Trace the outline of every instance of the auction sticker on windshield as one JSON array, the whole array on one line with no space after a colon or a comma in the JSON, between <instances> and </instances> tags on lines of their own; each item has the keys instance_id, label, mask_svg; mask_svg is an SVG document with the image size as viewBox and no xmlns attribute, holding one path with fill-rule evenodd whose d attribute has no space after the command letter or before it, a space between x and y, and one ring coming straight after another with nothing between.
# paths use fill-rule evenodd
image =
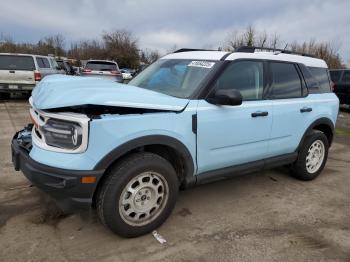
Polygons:
<instances>
[{"instance_id":1,"label":"auction sticker on windshield","mask_svg":"<svg viewBox=\"0 0 350 262\"><path fill-rule=\"evenodd\" d=\"M201 61L192 61L192 62L188 64L188 66L197 67L208 68L212 68L214 66L215 62Z\"/></svg>"}]
</instances>

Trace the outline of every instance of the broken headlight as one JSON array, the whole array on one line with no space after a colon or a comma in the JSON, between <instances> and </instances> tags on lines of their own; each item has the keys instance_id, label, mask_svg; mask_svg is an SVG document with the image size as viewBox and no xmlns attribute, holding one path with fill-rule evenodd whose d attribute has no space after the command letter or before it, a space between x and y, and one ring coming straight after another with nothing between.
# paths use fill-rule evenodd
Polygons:
<instances>
[{"instance_id":1,"label":"broken headlight","mask_svg":"<svg viewBox=\"0 0 350 262\"><path fill-rule=\"evenodd\" d=\"M82 143L82 127L77 123L63 120L53 119L49 119L46 123L41 129L45 138L45 141L47 145L64 149L68 149L73 150L79 148Z\"/></svg>"}]
</instances>

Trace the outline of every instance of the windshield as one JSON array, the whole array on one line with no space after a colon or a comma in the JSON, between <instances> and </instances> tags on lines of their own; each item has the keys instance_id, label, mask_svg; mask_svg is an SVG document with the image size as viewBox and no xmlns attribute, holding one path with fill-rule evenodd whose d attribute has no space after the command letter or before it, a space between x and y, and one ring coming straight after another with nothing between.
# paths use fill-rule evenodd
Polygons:
<instances>
[{"instance_id":1,"label":"windshield","mask_svg":"<svg viewBox=\"0 0 350 262\"><path fill-rule=\"evenodd\" d=\"M129 84L150 90L181 98L187 98L191 96L198 87L201 82L209 73L217 62L207 61L200 61L177 59L161 59L148 67L132 80L129 83Z\"/></svg>"}]
</instances>

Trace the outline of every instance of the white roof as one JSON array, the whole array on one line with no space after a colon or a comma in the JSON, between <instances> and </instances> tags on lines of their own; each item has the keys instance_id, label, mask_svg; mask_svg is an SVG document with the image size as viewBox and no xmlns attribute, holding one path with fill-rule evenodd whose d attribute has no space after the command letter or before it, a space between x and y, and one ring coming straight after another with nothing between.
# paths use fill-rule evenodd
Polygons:
<instances>
[{"instance_id":1,"label":"white roof","mask_svg":"<svg viewBox=\"0 0 350 262\"><path fill-rule=\"evenodd\" d=\"M190 52L186 52L172 53L167 55L161 58L162 59L185 59L210 60L220 60L224 55L228 53L229 52L217 51L188 51Z\"/></svg>"},{"instance_id":2,"label":"white roof","mask_svg":"<svg viewBox=\"0 0 350 262\"><path fill-rule=\"evenodd\" d=\"M288 54L277 52L263 52L259 51L254 53L238 52L234 52L227 56L225 60L233 60L245 58L254 59L269 60L286 61L298 63L302 63L307 66L314 67L318 67L327 68L327 65L324 60L305 56L298 55ZM219 60L225 55L229 52L217 51L190 51L188 52L182 52L169 54L161 58L164 59L187 59L210 60Z\"/></svg>"},{"instance_id":3,"label":"white roof","mask_svg":"<svg viewBox=\"0 0 350 262\"><path fill-rule=\"evenodd\" d=\"M52 58L54 57L42 55L31 54L17 53L0 53L0 55L6 55L21 56L25 56L40 57Z\"/></svg>"}]
</instances>

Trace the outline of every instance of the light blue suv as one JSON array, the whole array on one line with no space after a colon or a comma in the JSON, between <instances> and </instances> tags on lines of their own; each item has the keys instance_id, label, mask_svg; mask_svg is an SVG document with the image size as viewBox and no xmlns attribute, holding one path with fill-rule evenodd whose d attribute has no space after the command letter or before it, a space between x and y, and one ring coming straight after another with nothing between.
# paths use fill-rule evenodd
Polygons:
<instances>
[{"instance_id":1,"label":"light blue suv","mask_svg":"<svg viewBox=\"0 0 350 262\"><path fill-rule=\"evenodd\" d=\"M30 100L31 106L30 113L33 123L15 135L12 142L13 163L16 170L21 170L32 183L54 197L64 210L95 207L101 221L114 232L124 237L134 237L147 233L161 225L170 214L175 204L179 189L211 181L282 165L288 166L296 178L303 180L311 180L318 176L325 166L328 150L332 142L339 104L338 98L331 92L327 66L324 61L302 54L296 54L283 50L264 50L251 47L242 47L232 53L215 51L181 49L158 60L126 85L99 79L64 76L48 76L35 89Z\"/></svg>"}]
</instances>

